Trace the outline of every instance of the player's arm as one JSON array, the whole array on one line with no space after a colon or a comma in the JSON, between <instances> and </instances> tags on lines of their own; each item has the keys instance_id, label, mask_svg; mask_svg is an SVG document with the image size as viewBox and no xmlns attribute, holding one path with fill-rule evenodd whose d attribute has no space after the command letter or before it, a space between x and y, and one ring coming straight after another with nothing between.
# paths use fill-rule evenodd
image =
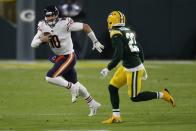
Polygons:
<instances>
[{"instance_id":1,"label":"player's arm","mask_svg":"<svg viewBox=\"0 0 196 131\"><path fill-rule=\"evenodd\" d=\"M43 23L41 20L38 24L37 32L33 39L31 43L31 47L34 48L38 47L41 43L48 43L50 39L51 34L48 32L42 32L42 31L41 27Z\"/></svg>"},{"instance_id":2,"label":"player's arm","mask_svg":"<svg viewBox=\"0 0 196 131\"><path fill-rule=\"evenodd\" d=\"M48 43L50 40L50 36L52 35L48 32L43 33L39 30L38 30L31 43L31 47L34 48L38 47L41 43Z\"/></svg>"},{"instance_id":3,"label":"player's arm","mask_svg":"<svg viewBox=\"0 0 196 131\"><path fill-rule=\"evenodd\" d=\"M123 55L123 42L120 35L117 35L112 38L112 43L115 50L114 51L113 57L109 64L108 64L106 68L102 69L100 73L101 73L101 75L105 77L106 75L107 77L108 72L118 65L118 64L121 60Z\"/></svg>"},{"instance_id":4,"label":"player's arm","mask_svg":"<svg viewBox=\"0 0 196 131\"><path fill-rule=\"evenodd\" d=\"M101 75L105 77L106 75L107 77L108 72L118 65L118 64L122 58L123 56L123 43L122 36L121 32L117 31L112 31L111 30L110 35L112 41L112 45L115 50L114 51L113 57L111 61L107 66L106 68L102 69L100 73L101 73Z\"/></svg>"},{"instance_id":5,"label":"player's arm","mask_svg":"<svg viewBox=\"0 0 196 131\"><path fill-rule=\"evenodd\" d=\"M112 44L114 48L114 53L112 59L108 65L107 66L108 70L111 70L118 65L118 64L121 60L123 56L123 41L121 37L121 35L117 35L113 36L112 40Z\"/></svg>"},{"instance_id":6,"label":"player's arm","mask_svg":"<svg viewBox=\"0 0 196 131\"><path fill-rule=\"evenodd\" d=\"M95 49L99 52L101 53L104 48L104 47L97 39L93 31L89 25L85 23L75 22L73 22L73 24L72 22L68 28L68 31L80 31L82 30L86 33L93 43L93 49L92 47L93 51Z\"/></svg>"},{"instance_id":7,"label":"player's arm","mask_svg":"<svg viewBox=\"0 0 196 131\"><path fill-rule=\"evenodd\" d=\"M42 32L38 30L31 43L31 47L34 48L38 47L42 42L40 39L40 37L42 34Z\"/></svg>"}]
</instances>

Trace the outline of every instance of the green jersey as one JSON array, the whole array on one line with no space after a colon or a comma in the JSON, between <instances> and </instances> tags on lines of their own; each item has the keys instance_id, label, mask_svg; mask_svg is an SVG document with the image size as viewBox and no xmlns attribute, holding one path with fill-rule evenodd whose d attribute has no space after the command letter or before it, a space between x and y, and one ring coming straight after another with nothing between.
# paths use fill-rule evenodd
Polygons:
<instances>
[{"instance_id":1,"label":"green jersey","mask_svg":"<svg viewBox=\"0 0 196 131\"><path fill-rule=\"evenodd\" d=\"M114 27L110 32L110 36L112 44L112 46L114 49L114 54L111 62L109 63L107 68L110 70L113 68L122 60L122 63L125 68L133 68L143 63L144 59L143 51L140 45L136 40L135 32L131 29L132 28L122 26L120 27Z\"/></svg>"}]
</instances>

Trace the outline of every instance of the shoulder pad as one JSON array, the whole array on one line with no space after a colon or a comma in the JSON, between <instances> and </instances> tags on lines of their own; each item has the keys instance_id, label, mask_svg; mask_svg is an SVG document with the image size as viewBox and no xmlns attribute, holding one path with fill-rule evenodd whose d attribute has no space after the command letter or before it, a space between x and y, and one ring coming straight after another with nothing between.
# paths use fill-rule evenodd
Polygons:
<instances>
[{"instance_id":1,"label":"shoulder pad","mask_svg":"<svg viewBox=\"0 0 196 131\"><path fill-rule=\"evenodd\" d=\"M65 21L69 23L73 23L74 22L72 18L68 17L64 17L60 19L63 21Z\"/></svg>"},{"instance_id":2,"label":"shoulder pad","mask_svg":"<svg viewBox=\"0 0 196 131\"><path fill-rule=\"evenodd\" d=\"M42 27L45 21L43 20L42 20L38 22L37 29L41 31L42 31Z\"/></svg>"},{"instance_id":3,"label":"shoulder pad","mask_svg":"<svg viewBox=\"0 0 196 131\"><path fill-rule=\"evenodd\" d=\"M71 23L73 23L74 22L72 18L71 17L67 17L67 20Z\"/></svg>"},{"instance_id":4,"label":"shoulder pad","mask_svg":"<svg viewBox=\"0 0 196 131\"><path fill-rule=\"evenodd\" d=\"M45 20L41 20L38 22L38 26L42 24L44 21Z\"/></svg>"},{"instance_id":5,"label":"shoulder pad","mask_svg":"<svg viewBox=\"0 0 196 131\"><path fill-rule=\"evenodd\" d=\"M122 33L120 31L116 30L111 30L110 33L110 38L111 38L115 35L122 35Z\"/></svg>"}]
</instances>

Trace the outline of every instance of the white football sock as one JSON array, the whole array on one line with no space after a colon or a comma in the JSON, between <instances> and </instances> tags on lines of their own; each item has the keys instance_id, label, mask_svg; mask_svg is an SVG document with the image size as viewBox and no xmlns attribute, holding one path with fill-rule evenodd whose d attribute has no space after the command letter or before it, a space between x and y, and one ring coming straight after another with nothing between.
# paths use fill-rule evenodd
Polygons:
<instances>
[{"instance_id":1,"label":"white football sock","mask_svg":"<svg viewBox=\"0 0 196 131\"><path fill-rule=\"evenodd\" d=\"M120 117L120 109L112 109L113 113L113 117L114 116Z\"/></svg>"},{"instance_id":2,"label":"white football sock","mask_svg":"<svg viewBox=\"0 0 196 131\"><path fill-rule=\"evenodd\" d=\"M72 83L71 83L59 76L57 77L53 77L55 78L47 77L46 75L46 81L52 84L59 86L64 87L68 89L70 89L72 85Z\"/></svg>"},{"instance_id":3,"label":"white football sock","mask_svg":"<svg viewBox=\"0 0 196 131\"><path fill-rule=\"evenodd\" d=\"M75 85L79 86L79 92L80 96L84 98L88 105L91 106L95 101L92 97L92 95L91 97L89 93L86 88L87 87L84 87L81 83L77 82Z\"/></svg>"},{"instance_id":4,"label":"white football sock","mask_svg":"<svg viewBox=\"0 0 196 131\"><path fill-rule=\"evenodd\" d=\"M80 96L84 98L85 99L87 99L90 95L86 88L80 83L78 81L75 85L79 86L79 90Z\"/></svg>"},{"instance_id":5,"label":"white football sock","mask_svg":"<svg viewBox=\"0 0 196 131\"><path fill-rule=\"evenodd\" d=\"M157 92L157 99L159 99L163 98L163 92Z\"/></svg>"}]
</instances>

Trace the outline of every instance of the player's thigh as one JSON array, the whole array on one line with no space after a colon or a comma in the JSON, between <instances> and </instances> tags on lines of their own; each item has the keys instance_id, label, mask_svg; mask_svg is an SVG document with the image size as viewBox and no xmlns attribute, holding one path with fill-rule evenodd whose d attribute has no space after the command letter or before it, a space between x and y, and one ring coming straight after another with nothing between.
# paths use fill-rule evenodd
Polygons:
<instances>
[{"instance_id":1,"label":"player's thigh","mask_svg":"<svg viewBox=\"0 0 196 131\"><path fill-rule=\"evenodd\" d=\"M110 84L118 88L119 88L126 84L126 72L124 67L122 66L118 67L118 68L110 81Z\"/></svg>"},{"instance_id":2,"label":"player's thigh","mask_svg":"<svg viewBox=\"0 0 196 131\"><path fill-rule=\"evenodd\" d=\"M62 77L68 81L74 83L74 85L77 81L77 74L75 68L71 68L69 71L62 74Z\"/></svg>"},{"instance_id":3,"label":"player's thigh","mask_svg":"<svg viewBox=\"0 0 196 131\"><path fill-rule=\"evenodd\" d=\"M144 71L143 69L140 70L132 72L126 72L127 78L128 92L128 96L131 97L135 97L140 93L142 85L142 79Z\"/></svg>"},{"instance_id":4,"label":"player's thigh","mask_svg":"<svg viewBox=\"0 0 196 131\"><path fill-rule=\"evenodd\" d=\"M62 59L55 63L52 68L48 71L47 76L50 77L55 77L60 76L65 73L69 71L70 69L74 68L75 62L76 64L76 59L74 53L72 54L67 55L63 58L65 59Z\"/></svg>"}]
</instances>

